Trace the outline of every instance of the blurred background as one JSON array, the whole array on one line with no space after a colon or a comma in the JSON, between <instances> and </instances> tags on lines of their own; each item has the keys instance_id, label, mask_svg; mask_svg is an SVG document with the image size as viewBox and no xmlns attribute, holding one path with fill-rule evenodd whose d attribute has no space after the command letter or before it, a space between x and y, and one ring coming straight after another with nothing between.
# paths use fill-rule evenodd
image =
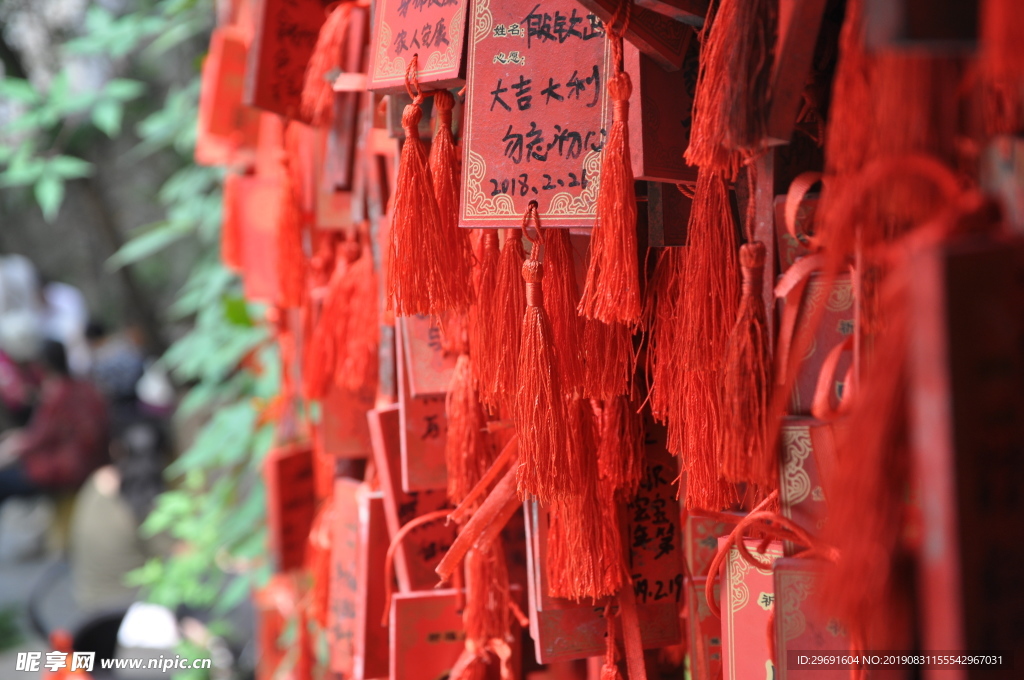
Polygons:
<instances>
[{"instance_id":1,"label":"blurred background","mask_svg":"<svg viewBox=\"0 0 1024 680\"><path fill-rule=\"evenodd\" d=\"M101 636L124 653L125 648L213 657L215 668L179 677L246 677L250 626L245 609L251 585L267 578L268 570L261 564L263 499L258 470L271 433L259 420L259 404L277 392L275 370L250 371L245 359L260 355L275 365L263 330L251 321L264 312L244 302L237 279L221 267L218 256L222 170L193 164L201 63L220 9L214 0L0 0L0 511L0 678L29 677L14 670L17 652L63 645L59 631ZM31 463L33 451L58 437L63 459ZM135 630L153 631L152 639L132 637L121 624L131 604ZM165 613L138 607L140 587ZM97 418L89 400L107 403L109 418Z\"/></svg>"}]
</instances>

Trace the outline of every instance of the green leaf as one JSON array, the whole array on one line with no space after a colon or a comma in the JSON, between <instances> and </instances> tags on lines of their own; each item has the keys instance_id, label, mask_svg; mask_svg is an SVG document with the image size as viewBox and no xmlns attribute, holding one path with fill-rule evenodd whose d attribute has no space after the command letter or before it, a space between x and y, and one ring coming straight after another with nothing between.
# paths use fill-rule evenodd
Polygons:
<instances>
[{"instance_id":1,"label":"green leaf","mask_svg":"<svg viewBox=\"0 0 1024 680\"><path fill-rule=\"evenodd\" d=\"M114 79L106 83L103 89L104 95L122 101L126 101L137 98L143 94L145 90L145 85L138 81L126 79Z\"/></svg>"},{"instance_id":2,"label":"green leaf","mask_svg":"<svg viewBox=\"0 0 1024 680\"><path fill-rule=\"evenodd\" d=\"M155 225L141 234L132 238L107 260L106 267L108 271L115 271L124 266L134 263L151 256L177 242L193 232L194 224L175 222L163 222Z\"/></svg>"},{"instance_id":3,"label":"green leaf","mask_svg":"<svg viewBox=\"0 0 1024 680\"><path fill-rule=\"evenodd\" d=\"M121 127L123 108L118 100L110 99L99 101L92 111L91 119L94 124L98 128L108 136L112 138L119 134Z\"/></svg>"},{"instance_id":4,"label":"green leaf","mask_svg":"<svg viewBox=\"0 0 1024 680\"><path fill-rule=\"evenodd\" d=\"M254 323L248 313L248 308L245 299L240 296L225 296L223 299L224 313L225 319L232 324L239 326L252 327Z\"/></svg>"},{"instance_id":5,"label":"green leaf","mask_svg":"<svg viewBox=\"0 0 1024 680\"><path fill-rule=\"evenodd\" d=\"M47 170L56 174L65 179L74 179L88 176L92 174L93 167L91 163L75 157L69 156L56 156L49 159L47 163Z\"/></svg>"},{"instance_id":6,"label":"green leaf","mask_svg":"<svg viewBox=\"0 0 1024 680\"><path fill-rule=\"evenodd\" d=\"M52 174L46 174L39 178L34 187L34 194L37 202L41 209L46 220L52 222L58 214L64 195L64 183L62 178Z\"/></svg>"},{"instance_id":7,"label":"green leaf","mask_svg":"<svg viewBox=\"0 0 1024 680\"><path fill-rule=\"evenodd\" d=\"M38 103L41 97L28 80L9 77L5 77L0 80L0 99L8 99L17 101L24 104L31 105Z\"/></svg>"}]
</instances>

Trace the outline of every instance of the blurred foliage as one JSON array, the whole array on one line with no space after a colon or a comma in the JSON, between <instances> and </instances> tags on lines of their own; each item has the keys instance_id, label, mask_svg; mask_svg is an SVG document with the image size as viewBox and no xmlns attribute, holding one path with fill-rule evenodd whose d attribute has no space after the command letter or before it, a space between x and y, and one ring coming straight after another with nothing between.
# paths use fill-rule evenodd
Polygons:
<instances>
[{"instance_id":1,"label":"blurred foliage","mask_svg":"<svg viewBox=\"0 0 1024 680\"><path fill-rule=\"evenodd\" d=\"M222 615L249 595L253 586L270 576L265 556L265 506L260 464L272 440L272 427L261 422L260 408L276 396L279 386L278 359L265 327L252 322L265 313L244 300L239 279L221 266L218 253L223 170L196 166L192 161L199 96L199 63L188 81L174 85L132 131L139 141L124 161L142 164L155 153L177 156L179 164L157 195L166 218L141 228L107 264L111 269L160 255L170 244L192 238L202 246L185 285L169 312L173 320L190 322L190 330L177 340L162 359L177 383L189 387L176 418L207 417L195 440L167 470L172 489L163 494L144 525L145 533L167 532L180 543L170 559L153 560L129 576L130 583L142 586L149 599L172 608L182 605ZM90 175L93 165L75 153L69 140L82 130L111 136L131 134L122 128L126 105L155 97L151 83L113 76L95 91L75 88L66 73L58 73L43 91L23 79L0 79L0 100L16 113L0 133L0 187L29 187L48 220L59 212L66 182ZM173 59L175 47L188 40L207 40L215 18L214 0L154 0L126 3L127 13L116 14L96 4L89 8L78 35L63 45L68 54L103 57L117 70L125 70L127 61ZM195 680L206 677L206 671L190 671L177 677Z\"/></svg>"}]
</instances>

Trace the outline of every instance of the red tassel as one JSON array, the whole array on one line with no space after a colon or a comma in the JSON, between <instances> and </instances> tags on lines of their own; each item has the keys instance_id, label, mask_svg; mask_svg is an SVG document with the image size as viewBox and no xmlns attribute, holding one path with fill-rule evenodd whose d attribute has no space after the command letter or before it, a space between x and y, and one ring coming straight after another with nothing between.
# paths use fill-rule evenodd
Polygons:
<instances>
[{"instance_id":1,"label":"red tassel","mask_svg":"<svg viewBox=\"0 0 1024 680\"><path fill-rule=\"evenodd\" d=\"M585 371L584 394L587 398L606 400L628 393L635 364L633 352L632 333L628 327L618 323L607 324L596 320L586 320L584 324L583 339L583 350L585 362Z\"/></svg>"},{"instance_id":2,"label":"red tassel","mask_svg":"<svg viewBox=\"0 0 1024 680\"><path fill-rule=\"evenodd\" d=\"M770 493L777 479L777 462L773 447L768 440L772 378L766 313L762 291L762 284L766 250L763 244L755 242L743 245L740 250L740 259L743 275L743 288L738 317L730 335L722 378L721 401L721 432L719 438L719 460L724 478L733 482L752 482Z\"/></svg>"},{"instance_id":3,"label":"red tassel","mask_svg":"<svg viewBox=\"0 0 1024 680\"><path fill-rule=\"evenodd\" d=\"M563 387L567 394L579 397L582 393L584 381L584 371L582 355L582 323L576 308L579 296L573 253L568 231L564 229L549 229L544 232L545 274L543 281L543 291L554 335L557 361Z\"/></svg>"},{"instance_id":4,"label":"red tassel","mask_svg":"<svg viewBox=\"0 0 1024 680\"><path fill-rule=\"evenodd\" d=\"M845 17L840 36L839 55L827 123L825 152L826 172L832 175L844 175L857 170L864 164L871 134L873 98L871 87L870 65L864 47L863 0L848 0Z\"/></svg>"},{"instance_id":5,"label":"red tassel","mask_svg":"<svg viewBox=\"0 0 1024 680\"><path fill-rule=\"evenodd\" d=\"M688 252L685 266L682 272L679 347L681 354L681 367L687 370L715 371L720 368L724 359L728 335L736 316L739 293L739 274L737 264L736 232L726 184L722 176L702 170L699 176L689 223Z\"/></svg>"},{"instance_id":6,"label":"red tassel","mask_svg":"<svg viewBox=\"0 0 1024 680\"><path fill-rule=\"evenodd\" d=\"M698 371L684 372L682 384L684 404L682 422L682 459L687 472L685 505L688 510L699 509L716 511L729 507L738 500L735 488L722 480L717 459L721 417L718 400L718 372Z\"/></svg>"},{"instance_id":7,"label":"red tassel","mask_svg":"<svg viewBox=\"0 0 1024 680\"><path fill-rule=\"evenodd\" d=\"M488 404L493 404L493 400L484 397L488 384L493 384L499 360L499 344L500 340L498 314L499 305L497 283L497 278L500 254L497 229L488 229L483 231L479 241L476 260L476 303L470 308L469 331L470 351L473 361L474 382L480 392L481 401Z\"/></svg>"},{"instance_id":8,"label":"red tassel","mask_svg":"<svg viewBox=\"0 0 1024 680\"><path fill-rule=\"evenodd\" d=\"M601 479L603 484L609 484L619 501L628 502L633 499L646 472L643 425L635 403L628 396L618 396L604 402L600 420L601 436L597 454Z\"/></svg>"},{"instance_id":9,"label":"red tassel","mask_svg":"<svg viewBox=\"0 0 1024 680\"><path fill-rule=\"evenodd\" d=\"M601 668L600 676L600 680L622 680L622 676L619 670L616 660L617 636L616 629L614 624L617 614L613 614L610 607L605 610L605 616L607 624L606 641L606 653L604 661Z\"/></svg>"},{"instance_id":10,"label":"red tassel","mask_svg":"<svg viewBox=\"0 0 1024 680\"><path fill-rule=\"evenodd\" d=\"M470 356L464 353L459 355L446 395L447 436L445 444L448 487L448 498L458 505L489 468L495 453L485 432L486 418L479 401L477 391L473 383Z\"/></svg>"},{"instance_id":11,"label":"red tassel","mask_svg":"<svg viewBox=\"0 0 1024 680\"><path fill-rule=\"evenodd\" d=\"M343 47L354 2L342 2L331 10L320 30L314 50L307 65L301 99L301 111L304 118L316 127L329 127L333 121L334 98L333 79L343 70L342 57Z\"/></svg>"},{"instance_id":12,"label":"red tassel","mask_svg":"<svg viewBox=\"0 0 1024 680\"><path fill-rule=\"evenodd\" d=\"M286 307L300 307L305 293L305 273L306 261L303 243L303 222L301 169L297 163L298 127L290 122L286 129L286 148L282 160L282 197L278 223L277 241L278 249L278 271L280 304Z\"/></svg>"},{"instance_id":13,"label":"red tassel","mask_svg":"<svg viewBox=\"0 0 1024 680\"><path fill-rule=\"evenodd\" d=\"M510 603L511 599L508 569L500 537L490 546L472 548L465 556L465 581L467 606L463 614L466 636L481 648L492 638L504 639L508 637L511 629Z\"/></svg>"},{"instance_id":14,"label":"red tassel","mask_svg":"<svg viewBox=\"0 0 1024 680\"><path fill-rule=\"evenodd\" d=\"M526 283L526 311L523 317L513 418L519 440L520 462L517 480L520 497L535 497L544 504L561 497L578 492L578 481L571 465L577 459L576 448L579 443L570 434L563 389L558 370L552 327L544 306L542 288L543 269L539 256L539 234L529 258L523 265L522 275ZM524 229L531 217L539 227L536 204L532 201L524 219Z\"/></svg>"},{"instance_id":15,"label":"red tassel","mask_svg":"<svg viewBox=\"0 0 1024 680\"><path fill-rule=\"evenodd\" d=\"M632 87L629 75L622 71L622 37L613 30L614 18L607 28L612 47L615 72L608 81L608 93L613 105L613 120L603 149L597 207L597 216L591 239L590 257L582 299L579 305L580 313L588 318L633 326L640 321L641 311L637 237L637 210L629 144L628 111ZM632 2L624 2L626 25Z\"/></svg>"},{"instance_id":16,"label":"red tassel","mask_svg":"<svg viewBox=\"0 0 1024 680\"><path fill-rule=\"evenodd\" d=\"M650 381L648 394L654 420L668 425L667 449L674 454L681 454L683 450L682 432L684 407L681 360L679 356L681 345L677 337L680 330L680 306L686 248L670 248L663 249L659 258L650 284L645 308L645 325L648 331L647 364L647 375Z\"/></svg>"},{"instance_id":17,"label":"red tassel","mask_svg":"<svg viewBox=\"0 0 1024 680\"><path fill-rule=\"evenodd\" d=\"M312 576L312 591L310 595L309 614L322 628L326 628L327 614L330 598L331 538L331 530L334 518L333 502L329 498L321 508L314 521L308 538L307 559L308 568Z\"/></svg>"},{"instance_id":18,"label":"red tassel","mask_svg":"<svg viewBox=\"0 0 1024 680\"><path fill-rule=\"evenodd\" d=\"M625 570L617 504L612 486L599 481L597 459L592 453L596 447L596 428L590 404L584 400L576 400L570 407L572 436L578 442L574 473L578 476L577 493L560 498L549 506L550 514L546 564L550 596L581 601L588 598L592 601L615 594L622 587Z\"/></svg>"},{"instance_id":19,"label":"red tassel","mask_svg":"<svg viewBox=\"0 0 1024 680\"><path fill-rule=\"evenodd\" d=\"M1024 128L1024 28L1024 8L1018 0L986 0L982 3L981 14L979 65L985 92L985 114L986 130L990 135L1010 135L1020 133Z\"/></svg>"},{"instance_id":20,"label":"red tassel","mask_svg":"<svg viewBox=\"0 0 1024 680\"><path fill-rule=\"evenodd\" d=\"M465 311L471 301L466 255L460 244L451 242L445 221L440 211L425 147L419 135L423 95L417 87L413 102L404 109L402 122L406 135L400 158L390 233L390 249L388 295L388 309L401 316L422 315L438 316L447 311ZM411 86L418 64L414 55L407 76L407 86ZM462 278L461 272L467 272L466 278Z\"/></svg>"},{"instance_id":21,"label":"red tassel","mask_svg":"<svg viewBox=\"0 0 1024 680\"><path fill-rule=\"evenodd\" d=\"M338 344L337 369L335 373L335 383L353 392L375 393L377 385L380 335L380 326L378 302L379 296L378 281L369 244L365 241L357 258L347 266L341 282L341 297L348 300L348 315L338 330L344 340Z\"/></svg>"},{"instance_id":22,"label":"red tassel","mask_svg":"<svg viewBox=\"0 0 1024 680\"><path fill-rule=\"evenodd\" d=\"M776 3L771 0L722 0L714 14L709 11L701 35L702 45L689 146L685 154L686 161L702 170L718 173L730 179L735 176L745 157L757 153L764 145L771 69L776 27Z\"/></svg>"},{"instance_id":23,"label":"red tassel","mask_svg":"<svg viewBox=\"0 0 1024 680\"><path fill-rule=\"evenodd\" d=\"M242 252L242 238L240 218L238 213L239 187L241 175L229 171L225 177L223 188L223 214L221 232L221 260L224 266L239 273L243 268Z\"/></svg>"},{"instance_id":24,"label":"red tassel","mask_svg":"<svg viewBox=\"0 0 1024 680\"><path fill-rule=\"evenodd\" d=\"M513 400L518 388L518 370L523 328L523 319L526 313L526 298L522 280L525 257L521 229L508 229L506 233L504 244L501 249L496 280L494 330L497 340L495 347L496 363L495 371L486 385L481 387L481 400L493 408L500 406L507 411L511 411Z\"/></svg>"},{"instance_id":25,"label":"red tassel","mask_svg":"<svg viewBox=\"0 0 1024 680\"><path fill-rule=\"evenodd\" d=\"M440 216L440 238L446 247L442 251L444 258L435 264L447 276L449 293L453 298L451 310L466 311L473 300L473 291L471 279L471 267L473 259L468 230L459 228L458 223L461 159L452 135L452 113L454 98L448 90L439 90L434 92L434 102L437 115L437 126L429 157L429 165Z\"/></svg>"}]
</instances>

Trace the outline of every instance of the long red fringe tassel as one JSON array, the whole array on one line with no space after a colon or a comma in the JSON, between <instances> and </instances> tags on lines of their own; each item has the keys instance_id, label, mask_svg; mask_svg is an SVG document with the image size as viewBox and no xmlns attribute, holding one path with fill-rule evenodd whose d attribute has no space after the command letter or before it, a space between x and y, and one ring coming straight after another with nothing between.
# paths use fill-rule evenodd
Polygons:
<instances>
[{"instance_id":1,"label":"long red fringe tassel","mask_svg":"<svg viewBox=\"0 0 1024 680\"><path fill-rule=\"evenodd\" d=\"M579 304L580 313L587 317L609 323L620 323L633 326L639 322L641 314L640 285L638 269L637 224L637 210L629 143L628 113L632 86L629 74L622 70L622 34L614 29L614 18L606 28L611 42L614 73L608 80L608 93L613 105L613 117L603 151L597 205L597 216L591 237L590 256L583 294ZM624 23L628 24L632 1L619 4L626 9Z\"/></svg>"},{"instance_id":2,"label":"long red fringe tassel","mask_svg":"<svg viewBox=\"0 0 1024 680\"><path fill-rule=\"evenodd\" d=\"M334 95L332 78L342 71L343 48L347 35L349 22L354 2L340 2L330 13L320 30L314 50L307 65L301 99L301 111L304 118L316 127L330 126L333 119Z\"/></svg>"},{"instance_id":3,"label":"long red fringe tassel","mask_svg":"<svg viewBox=\"0 0 1024 680\"><path fill-rule=\"evenodd\" d=\"M481 400L493 408L501 408L510 412L518 386L518 370L523 330L523 319L527 308L525 291L522 281L522 273L526 256L522 241L522 232L518 229L508 229L498 263L495 297L494 332L497 338L495 353L496 361L495 371L486 385L481 385Z\"/></svg>"},{"instance_id":4,"label":"long red fringe tassel","mask_svg":"<svg viewBox=\"0 0 1024 680\"><path fill-rule=\"evenodd\" d=\"M539 234L529 257L523 265L522 276L526 283L526 310L523 320L513 417L519 440L520 463L517 481L521 497L534 497L546 504L556 499L578 493L579 480L573 472L574 461L578 459L578 440L570 435L566 403L557 365L553 331L544 304L542 288L543 267L539 257ZM524 218L524 230L531 217L539 229L536 204L532 203Z\"/></svg>"},{"instance_id":5,"label":"long red fringe tassel","mask_svg":"<svg viewBox=\"0 0 1024 680\"><path fill-rule=\"evenodd\" d=\"M484 396L488 385L493 383L498 368L500 339L498 313L499 305L497 285L497 278L500 254L497 229L488 229L483 231L478 243L475 274L476 300L470 310L469 319L469 339L475 385L480 392L481 401L486 404L492 404L492 398Z\"/></svg>"},{"instance_id":6,"label":"long red fringe tassel","mask_svg":"<svg viewBox=\"0 0 1024 680\"><path fill-rule=\"evenodd\" d=\"M719 173L730 179L736 176L744 158L757 152L765 143L766 117L776 26L776 3L771 0L721 0L715 12L709 11L701 34L702 44L689 147L685 153L686 161L704 171Z\"/></svg>"},{"instance_id":7,"label":"long red fringe tassel","mask_svg":"<svg viewBox=\"0 0 1024 680\"><path fill-rule=\"evenodd\" d=\"M724 479L734 482L752 482L770 491L777 478L777 458L768 439L772 380L766 312L762 291L762 284L766 250L763 244L755 242L743 245L740 250L740 260L743 273L743 290L738 317L730 335L722 377L721 398L721 432L719 438L719 460Z\"/></svg>"},{"instance_id":8,"label":"long red fringe tassel","mask_svg":"<svg viewBox=\"0 0 1024 680\"><path fill-rule=\"evenodd\" d=\"M576 310L579 297L574 261L568 229L549 229L544 232L544 249L545 275L543 281L543 291L557 349L556 358L563 388L567 394L579 396L583 392L584 374L582 351L582 322Z\"/></svg>"},{"instance_id":9,"label":"long red fringe tassel","mask_svg":"<svg viewBox=\"0 0 1024 680\"><path fill-rule=\"evenodd\" d=\"M279 295L281 304L286 307L300 307L305 293L305 276L306 260L303 243L303 231L302 170L297 162L299 129L295 123L289 123L285 131L285 151L282 157L282 195L277 231Z\"/></svg>"}]
</instances>

